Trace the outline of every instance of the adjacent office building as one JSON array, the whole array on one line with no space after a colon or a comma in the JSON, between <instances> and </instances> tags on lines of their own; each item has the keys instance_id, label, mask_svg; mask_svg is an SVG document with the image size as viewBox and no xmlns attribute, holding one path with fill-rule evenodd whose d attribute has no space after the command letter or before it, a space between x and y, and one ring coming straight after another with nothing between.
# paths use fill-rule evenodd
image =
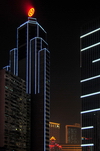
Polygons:
<instances>
[{"instance_id":1,"label":"adjacent office building","mask_svg":"<svg viewBox=\"0 0 100 151\"><path fill-rule=\"evenodd\" d=\"M82 109L81 113L82 117L82 146L81 144L83 151L99 151L100 149L100 19L97 20L87 24L82 27L80 39L81 45L81 68L81 84L82 92L81 97L82 105Z\"/></svg>"},{"instance_id":2,"label":"adjacent office building","mask_svg":"<svg viewBox=\"0 0 100 151\"><path fill-rule=\"evenodd\" d=\"M29 17L28 20L17 28L17 47L11 50L10 51L9 65L5 67L4 68L12 73L16 76L17 76L26 81L26 93L31 95L31 103L30 107L31 113L31 149L39 151L40 150L44 151L48 151L49 149L49 129L50 109L50 53L48 49L48 45L46 37L47 37L47 33L37 21L35 18Z\"/></svg>"},{"instance_id":3,"label":"adjacent office building","mask_svg":"<svg viewBox=\"0 0 100 151\"><path fill-rule=\"evenodd\" d=\"M20 151L29 151L30 149L30 95L26 94L26 82L22 79L18 77L15 76L4 69L3 69L1 70L0 71L0 150L4 148L4 150L8 151L12 150L13 151L17 150Z\"/></svg>"}]
</instances>

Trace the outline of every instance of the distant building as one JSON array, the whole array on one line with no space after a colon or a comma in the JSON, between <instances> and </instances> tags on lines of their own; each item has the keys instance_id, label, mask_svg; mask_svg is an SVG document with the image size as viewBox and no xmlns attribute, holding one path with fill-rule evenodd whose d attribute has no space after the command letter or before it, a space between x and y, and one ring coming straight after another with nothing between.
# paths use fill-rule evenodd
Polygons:
<instances>
[{"instance_id":1,"label":"distant building","mask_svg":"<svg viewBox=\"0 0 100 151\"><path fill-rule=\"evenodd\" d=\"M30 107L30 99L28 94L26 94L26 86L25 81L20 78L15 76L4 69L3 69L1 70L0 71L0 150L15 151L16 149L20 151L29 151L30 149Z\"/></svg>"},{"instance_id":2,"label":"distant building","mask_svg":"<svg viewBox=\"0 0 100 151\"><path fill-rule=\"evenodd\" d=\"M65 133L66 137L66 143L69 144L74 144L72 145L77 144L81 144L81 131L80 124L75 123L75 125L67 125L65 126L66 130L66 135Z\"/></svg>"},{"instance_id":3,"label":"distant building","mask_svg":"<svg viewBox=\"0 0 100 151\"><path fill-rule=\"evenodd\" d=\"M50 132L50 139L53 135L56 139L56 142L59 143L60 143L60 123L49 122Z\"/></svg>"}]
</instances>

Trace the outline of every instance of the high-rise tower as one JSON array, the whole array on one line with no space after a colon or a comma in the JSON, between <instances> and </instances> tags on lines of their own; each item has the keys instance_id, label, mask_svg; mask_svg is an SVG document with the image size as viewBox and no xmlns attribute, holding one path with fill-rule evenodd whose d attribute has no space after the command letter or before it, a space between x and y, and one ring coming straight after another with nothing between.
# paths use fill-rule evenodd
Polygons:
<instances>
[{"instance_id":1,"label":"high-rise tower","mask_svg":"<svg viewBox=\"0 0 100 151\"><path fill-rule=\"evenodd\" d=\"M34 151L32 150L40 151L38 150L44 151L48 151L49 149L49 129L50 109L50 53L48 49L47 37L47 33L37 21L35 18L29 17L28 20L17 28L17 47L13 49L10 51L10 55L9 66L6 66L5 69L11 72L15 75L18 76L26 81L26 93L31 95L31 104L30 108L31 112L31 150Z\"/></svg>"},{"instance_id":2,"label":"high-rise tower","mask_svg":"<svg viewBox=\"0 0 100 151\"><path fill-rule=\"evenodd\" d=\"M19 76L26 80L27 86L27 93L31 93L31 85L33 75L34 77L34 91L35 95L37 92L36 92L39 85L38 86L39 80L39 67L40 69L39 60L39 54L41 53L40 50L42 51L45 48L48 53L50 52L47 49L48 45L46 41L46 37L47 33L46 32L40 25L35 18L33 18L29 17L27 22L26 22L18 27L17 30L17 39L18 57L18 70L17 72L18 76Z\"/></svg>"},{"instance_id":3,"label":"high-rise tower","mask_svg":"<svg viewBox=\"0 0 100 151\"><path fill-rule=\"evenodd\" d=\"M99 19L97 20L92 22L82 27L81 36L80 35L81 47L81 82L82 92L81 96L82 104L82 109L81 113L82 117L82 145L83 151L99 151L100 149L100 21Z\"/></svg>"},{"instance_id":4,"label":"high-rise tower","mask_svg":"<svg viewBox=\"0 0 100 151\"><path fill-rule=\"evenodd\" d=\"M26 80L26 92L30 94L31 94L31 133L32 137L31 138L32 150L40 150L47 151L49 148L49 128L50 108L50 53L48 49L47 39L46 38L47 34L46 32L37 21L35 18L33 18L29 17L27 22L26 22L18 27L17 32L17 39L18 59L18 67L18 71L16 72L18 76L25 80Z\"/></svg>"}]
</instances>

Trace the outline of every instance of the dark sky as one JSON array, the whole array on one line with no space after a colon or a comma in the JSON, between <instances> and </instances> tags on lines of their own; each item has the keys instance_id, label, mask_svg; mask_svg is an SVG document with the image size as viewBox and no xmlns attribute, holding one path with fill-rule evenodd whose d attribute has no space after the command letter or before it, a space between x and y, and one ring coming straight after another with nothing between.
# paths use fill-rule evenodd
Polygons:
<instances>
[{"instance_id":1,"label":"dark sky","mask_svg":"<svg viewBox=\"0 0 100 151\"><path fill-rule=\"evenodd\" d=\"M0 2L0 68L8 64L9 50L16 47L16 41L17 37L16 35L17 27L21 24L27 21L27 16L24 10L24 6L27 4L31 4L35 7L36 11L34 17L36 17L38 21L48 33L48 37L49 49L51 53L51 121L61 123L63 129L64 129L64 125L69 124L80 123L80 111L81 107L80 94L80 38L79 40L80 34L80 27L85 23L100 16L99 2L90 1L90 3L86 3L85 1L80 1L80 3L75 1L69 1L61 0L63 1L53 0L4 0Z\"/></svg>"}]
</instances>

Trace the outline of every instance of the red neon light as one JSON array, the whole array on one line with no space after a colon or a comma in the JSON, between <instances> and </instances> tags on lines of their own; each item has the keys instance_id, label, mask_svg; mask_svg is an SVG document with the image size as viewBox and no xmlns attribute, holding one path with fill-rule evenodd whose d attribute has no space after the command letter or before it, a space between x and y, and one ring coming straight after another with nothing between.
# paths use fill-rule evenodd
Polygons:
<instances>
[{"instance_id":1,"label":"red neon light","mask_svg":"<svg viewBox=\"0 0 100 151\"><path fill-rule=\"evenodd\" d=\"M34 7L33 9L32 7L28 12L28 16L31 17L34 15L35 11Z\"/></svg>"},{"instance_id":2,"label":"red neon light","mask_svg":"<svg viewBox=\"0 0 100 151\"><path fill-rule=\"evenodd\" d=\"M32 16L28 15L29 10L32 8L34 8L34 12L35 12L35 8L33 4L29 1L28 0L24 2L24 6L23 4L23 2L21 6L23 10L23 14L24 12L26 16L30 17Z\"/></svg>"},{"instance_id":3,"label":"red neon light","mask_svg":"<svg viewBox=\"0 0 100 151\"><path fill-rule=\"evenodd\" d=\"M61 145L57 144L52 144L54 145L49 145L50 150L51 149L55 147L57 147L61 149L63 147Z\"/></svg>"}]
</instances>

